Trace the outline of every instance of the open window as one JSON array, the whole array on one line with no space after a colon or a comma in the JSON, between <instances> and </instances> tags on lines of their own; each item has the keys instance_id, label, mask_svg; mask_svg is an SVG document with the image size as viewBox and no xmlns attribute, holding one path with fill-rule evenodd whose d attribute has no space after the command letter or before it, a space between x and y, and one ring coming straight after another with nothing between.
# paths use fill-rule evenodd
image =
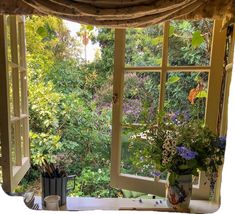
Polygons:
<instances>
[{"instance_id":1,"label":"open window","mask_svg":"<svg viewBox=\"0 0 235 214\"><path fill-rule=\"evenodd\" d=\"M26 173L30 166L29 149L29 123L27 95L27 82L26 59L25 36L25 21L23 16L6 16L0 15L0 63L1 67L0 74L0 150L0 166L2 167L3 189L7 192L12 192Z\"/></svg>"},{"instance_id":2,"label":"open window","mask_svg":"<svg viewBox=\"0 0 235 214\"><path fill-rule=\"evenodd\" d=\"M126 47L131 42L127 39L138 40L135 33L135 29L115 29L115 36L114 78L113 99L112 135L111 170L111 185L118 188L126 189L154 194L160 196L165 196L165 178L151 177L148 173L153 166L148 166L147 170L135 170L131 162L125 164L125 155L129 158L131 154L128 154L128 141L126 136L128 136L128 123L138 123L143 121L150 122L156 116L158 111L170 111L168 104L169 101L180 102L175 95L171 93L169 84L178 81L180 77L192 79L201 76L205 84L207 95L205 96L204 103L203 117L207 126L216 133L217 129L220 101L220 94L222 78L226 36L226 30L220 31L222 24L220 20L208 23L211 28L207 32L211 34L209 51L203 53L197 63L178 62L174 61L174 53L169 51L170 44L175 39L173 31L177 26L177 22L166 22L160 25L149 28L149 35L154 37L151 40L153 48L148 53L148 60L144 61L142 52L145 51L146 44L140 41L138 50L133 47L133 51L139 51L139 63L134 63L130 60L131 52L127 53ZM209 182L205 185L207 180L203 172L201 172L197 182L193 187L192 199L208 199L210 191ZM145 106L147 110L144 112L138 109L138 104L133 104L135 98L127 95L129 90L135 90L138 97L144 101L140 105ZM129 121L125 119L127 113L128 115L131 111L135 111L134 120ZM144 87L151 81L157 86L150 90ZM132 88L128 87L128 81L134 83L142 80L143 84L135 84ZM155 27L156 35L151 31ZM148 41L147 33L145 41ZM200 25L197 26L200 31ZM126 111L129 107L130 111Z\"/></svg>"}]
</instances>

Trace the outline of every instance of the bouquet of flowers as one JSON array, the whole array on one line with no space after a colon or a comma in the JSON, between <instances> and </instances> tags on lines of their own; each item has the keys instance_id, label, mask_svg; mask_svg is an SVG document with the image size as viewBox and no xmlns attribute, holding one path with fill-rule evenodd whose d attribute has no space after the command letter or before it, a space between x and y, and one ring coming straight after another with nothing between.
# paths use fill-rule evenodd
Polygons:
<instances>
[{"instance_id":1,"label":"bouquet of flowers","mask_svg":"<svg viewBox=\"0 0 235 214\"><path fill-rule=\"evenodd\" d=\"M139 159L143 160L155 166L156 170L152 173L156 176L160 176L164 172L170 172L169 180L170 184L174 184L177 176L191 174L197 176L200 171L205 171L206 174L211 183L211 189L213 187L219 166L223 164L223 160L225 148L226 139L215 134L203 124L202 120L191 119L185 114L178 114L169 115L161 114L156 123L145 125L141 127L141 131L137 134L131 137L132 145L132 149L134 148L136 143L141 142L146 146L140 151L136 153Z\"/></svg>"}]
</instances>

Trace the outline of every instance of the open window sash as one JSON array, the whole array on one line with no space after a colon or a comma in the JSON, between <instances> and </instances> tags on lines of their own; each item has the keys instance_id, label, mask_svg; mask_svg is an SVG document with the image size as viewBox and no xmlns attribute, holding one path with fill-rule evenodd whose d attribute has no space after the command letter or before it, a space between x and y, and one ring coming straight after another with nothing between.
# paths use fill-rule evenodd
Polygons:
<instances>
[{"instance_id":1,"label":"open window sash","mask_svg":"<svg viewBox=\"0 0 235 214\"><path fill-rule=\"evenodd\" d=\"M122 122L123 96L125 65L125 47L126 39L125 37L126 33L124 29L115 29L115 50L114 54L113 97L112 134L111 159L111 184L113 187L152 194L165 197L165 189L166 181L160 179L127 174L121 173L121 160L122 148L121 144ZM207 126L212 130L216 132L218 119L220 100L220 91L222 78L224 54L225 52L226 30L220 31L222 24L221 20L216 20L214 22L210 65L201 67L199 66L181 66L178 71L196 71L207 70L209 74L208 85L208 95L206 104L205 121ZM160 88L159 109L163 110L164 103L166 76L166 72L176 68L168 65L167 57L168 53L169 24L167 21L164 25L162 64L162 65L156 69L160 69ZM199 179L197 185L193 185L192 199L208 200L210 192L210 186L204 172L200 172ZM132 67L133 70L137 69L145 71L147 67Z\"/></svg>"},{"instance_id":2,"label":"open window sash","mask_svg":"<svg viewBox=\"0 0 235 214\"><path fill-rule=\"evenodd\" d=\"M26 51L25 40L25 20L23 16L10 16L0 15L0 60L1 64L0 75L0 127L1 151L0 164L2 168L2 177L3 183L2 185L5 192L12 193L30 167L29 148L29 125L27 91Z\"/></svg>"}]
</instances>

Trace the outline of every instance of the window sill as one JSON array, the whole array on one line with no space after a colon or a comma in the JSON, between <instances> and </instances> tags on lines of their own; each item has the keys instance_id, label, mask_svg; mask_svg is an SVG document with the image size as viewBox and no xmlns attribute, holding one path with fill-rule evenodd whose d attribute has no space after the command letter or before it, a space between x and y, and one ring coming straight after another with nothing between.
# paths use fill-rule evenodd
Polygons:
<instances>
[{"instance_id":1,"label":"window sill","mask_svg":"<svg viewBox=\"0 0 235 214\"><path fill-rule=\"evenodd\" d=\"M175 211L167 207L165 200L155 199L144 199L138 200L140 199L120 198L98 198L78 197L68 197L66 205L60 207L60 210L78 211L99 210L125 210L158 211ZM211 213L216 211L220 206L214 202L207 201L203 200L191 200L190 205L190 210L187 212L196 213ZM39 203L39 209L43 209L41 203L41 197L35 196L35 203Z\"/></svg>"}]
</instances>

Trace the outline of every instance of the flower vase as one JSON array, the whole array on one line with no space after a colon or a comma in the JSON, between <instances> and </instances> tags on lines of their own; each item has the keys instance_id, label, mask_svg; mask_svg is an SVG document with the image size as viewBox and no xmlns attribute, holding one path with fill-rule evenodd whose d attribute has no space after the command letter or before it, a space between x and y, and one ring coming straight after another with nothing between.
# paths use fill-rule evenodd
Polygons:
<instances>
[{"instance_id":1,"label":"flower vase","mask_svg":"<svg viewBox=\"0 0 235 214\"><path fill-rule=\"evenodd\" d=\"M174 184L170 184L169 180L167 180L166 193L166 200L168 207L178 210L187 210L189 207L192 191L192 175L190 174L186 174L188 175L178 175L176 179L175 180Z\"/></svg>"}]
</instances>

